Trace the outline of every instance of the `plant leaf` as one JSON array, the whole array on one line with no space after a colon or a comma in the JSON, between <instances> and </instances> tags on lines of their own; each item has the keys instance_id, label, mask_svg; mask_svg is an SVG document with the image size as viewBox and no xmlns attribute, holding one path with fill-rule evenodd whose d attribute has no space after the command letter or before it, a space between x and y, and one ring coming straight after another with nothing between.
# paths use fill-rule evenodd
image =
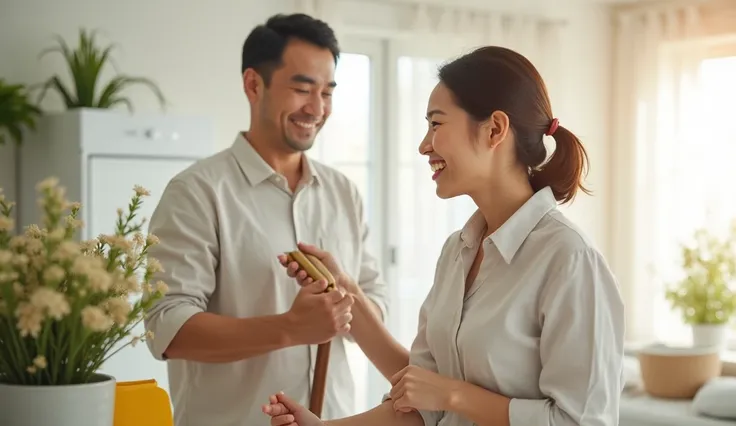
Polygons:
<instances>
[{"instance_id":1,"label":"plant leaf","mask_svg":"<svg viewBox=\"0 0 736 426\"><path fill-rule=\"evenodd\" d=\"M24 127L30 129L35 129L35 119L41 114L41 110L30 102L28 91L24 85L17 84L11 85L6 83L4 79L0 78L0 146L6 142L8 136L18 144L22 143Z\"/></svg>"},{"instance_id":2,"label":"plant leaf","mask_svg":"<svg viewBox=\"0 0 736 426\"><path fill-rule=\"evenodd\" d=\"M115 106L118 104L122 104L126 106L128 110L131 114L134 110L134 109L130 100L126 98L112 98L109 102L108 104L110 108Z\"/></svg>"},{"instance_id":3,"label":"plant leaf","mask_svg":"<svg viewBox=\"0 0 736 426\"><path fill-rule=\"evenodd\" d=\"M157 98L162 108L165 108L167 102L163 94L153 81L149 79L141 77L132 77L124 75L120 75L112 79L104 89L97 103L98 107L103 108L109 108L112 106L111 101L115 98L127 87L135 85L143 85L149 88ZM132 110L132 106L128 108Z\"/></svg>"}]
</instances>

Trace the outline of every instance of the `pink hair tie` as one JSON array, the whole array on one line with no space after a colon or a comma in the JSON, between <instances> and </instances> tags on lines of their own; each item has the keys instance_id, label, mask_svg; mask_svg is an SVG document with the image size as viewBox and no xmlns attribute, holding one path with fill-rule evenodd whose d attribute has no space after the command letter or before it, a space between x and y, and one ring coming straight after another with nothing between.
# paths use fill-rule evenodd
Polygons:
<instances>
[{"instance_id":1,"label":"pink hair tie","mask_svg":"<svg viewBox=\"0 0 736 426\"><path fill-rule=\"evenodd\" d=\"M545 134L545 135L550 136L551 136L555 133L559 126L559 120L556 118L554 118L551 123L549 128Z\"/></svg>"}]
</instances>

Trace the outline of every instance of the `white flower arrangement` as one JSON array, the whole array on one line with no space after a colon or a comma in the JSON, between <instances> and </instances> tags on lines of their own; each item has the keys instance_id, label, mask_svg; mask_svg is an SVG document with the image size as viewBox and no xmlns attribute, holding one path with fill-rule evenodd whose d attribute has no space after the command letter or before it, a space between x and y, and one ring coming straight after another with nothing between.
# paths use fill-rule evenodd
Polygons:
<instances>
[{"instance_id":1,"label":"white flower arrangement","mask_svg":"<svg viewBox=\"0 0 736 426\"><path fill-rule=\"evenodd\" d=\"M12 217L13 203L6 201L0 187L0 383L30 386L80 384L100 380L97 371L106 360L123 348L153 337L149 332L143 335L130 335L133 328L142 321L147 309L167 291L164 282L151 283L153 275L162 269L160 263L147 255L149 247L159 242L154 235L144 236L141 231L146 218L136 221L143 197L150 195L146 189L136 186L126 212L118 208L115 233L79 243L76 233L83 226L78 217L81 205L65 200L65 190L54 177L38 183L39 203L43 211L42 226L32 225L16 236Z\"/></svg>"}]
</instances>

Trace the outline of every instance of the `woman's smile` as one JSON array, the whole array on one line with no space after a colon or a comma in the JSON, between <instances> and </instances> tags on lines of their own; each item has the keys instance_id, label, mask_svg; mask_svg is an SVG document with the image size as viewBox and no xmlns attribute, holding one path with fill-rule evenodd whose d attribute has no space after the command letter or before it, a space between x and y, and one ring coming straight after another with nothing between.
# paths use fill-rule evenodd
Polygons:
<instances>
[{"instance_id":1,"label":"woman's smile","mask_svg":"<svg viewBox=\"0 0 736 426\"><path fill-rule=\"evenodd\" d=\"M430 160L429 165L430 163L431 170L434 172L432 178L434 180L436 180L446 167L446 162L443 160Z\"/></svg>"}]
</instances>

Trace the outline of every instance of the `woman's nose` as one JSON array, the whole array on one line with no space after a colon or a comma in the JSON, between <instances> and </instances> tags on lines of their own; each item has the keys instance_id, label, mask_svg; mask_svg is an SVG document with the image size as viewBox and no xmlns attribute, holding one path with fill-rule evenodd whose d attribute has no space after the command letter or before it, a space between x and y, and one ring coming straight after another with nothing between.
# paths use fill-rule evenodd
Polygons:
<instances>
[{"instance_id":1,"label":"woman's nose","mask_svg":"<svg viewBox=\"0 0 736 426\"><path fill-rule=\"evenodd\" d=\"M432 139L429 132L427 132L427 133L419 145L418 150L421 155L428 155L432 150Z\"/></svg>"}]
</instances>

